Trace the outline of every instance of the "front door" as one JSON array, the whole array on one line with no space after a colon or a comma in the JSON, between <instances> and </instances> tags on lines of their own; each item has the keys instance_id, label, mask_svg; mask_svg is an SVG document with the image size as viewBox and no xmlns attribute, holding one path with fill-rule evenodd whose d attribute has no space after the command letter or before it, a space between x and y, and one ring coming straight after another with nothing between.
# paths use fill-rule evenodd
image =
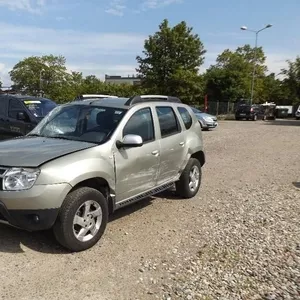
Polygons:
<instances>
[{"instance_id":1,"label":"front door","mask_svg":"<svg viewBox=\"0 0 300 300\"><path fill-rule=\"evenodd\" d=\"M8 113L8 117L7 124L9 133L12 138L18 136L23 136L27 134L32 128L32 124L31 123L28 114L26 113L24 105L17 99L11 98L9 101ZM17 116L18 112L22 112L26 115L26 120L18 120Z\"/></svg>"},{"instance_id":2,"label":"front door","mask_svg":"<svg viewBox=\"0 0 300 300\"><path fill-rule=\"evenodd\" d=\"M116 181L116 203L121 202L126 199L136 196L155 187L159 168L159 157L160 153L159 144L155 137L152 112L150 107L146 107L135 112L129 119L123 129L120 139L121 139L128 134L133 134L140 135L143 139L144 144L140 147L115 149Z\"/></svg>"}]
</instances>

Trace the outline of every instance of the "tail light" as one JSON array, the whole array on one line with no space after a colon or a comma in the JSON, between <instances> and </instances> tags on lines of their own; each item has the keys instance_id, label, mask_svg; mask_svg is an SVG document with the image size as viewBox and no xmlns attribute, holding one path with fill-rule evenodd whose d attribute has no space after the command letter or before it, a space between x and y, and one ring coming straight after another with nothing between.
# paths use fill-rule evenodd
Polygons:
<instances>
[{"instance_id":1,"label":"tail light","mask_svg":"<svg viewBox=\"0 0 300 300\"><path fill-rule=\"evenodd\" d=\"M249 110L252 112L254 112L254 109L252 108Z\"/></svg>"}]
</instances>

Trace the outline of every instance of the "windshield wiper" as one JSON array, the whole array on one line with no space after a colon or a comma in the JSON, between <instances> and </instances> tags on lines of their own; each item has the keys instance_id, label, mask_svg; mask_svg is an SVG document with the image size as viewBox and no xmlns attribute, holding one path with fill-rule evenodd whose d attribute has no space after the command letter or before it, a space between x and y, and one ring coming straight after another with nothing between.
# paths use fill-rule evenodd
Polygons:
<instances>
[{"instance_id":1,"label":"windshield wiper","mask_svg":"<svg viewBox=\"0 0 300 300\"><path fill-rule=\"evenodd\" d=\"M26 136L39 137L45 137L43 135L37 134L29 134Z\"/></svg>"},{"instance_id":2,"label":"windshield wiper","mask_svg":"<svg viewBox=\"0 0 300 300\"><path fill-rule=\"evenodd\" d=\"M65 136L61 136L57 135L58 136L47 136L47 138L59 139L70 140L75 140L73 139Z\"/></svg>"}]
</instances>

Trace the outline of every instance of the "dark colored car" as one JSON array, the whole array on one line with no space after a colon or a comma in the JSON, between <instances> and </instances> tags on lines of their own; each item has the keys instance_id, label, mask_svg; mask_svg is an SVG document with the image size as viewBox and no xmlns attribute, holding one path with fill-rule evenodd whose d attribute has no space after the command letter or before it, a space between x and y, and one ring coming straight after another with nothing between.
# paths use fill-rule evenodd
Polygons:
<instances>
[{"instance_id":1,"label":"dark colored car","mask_svg":"<svg viewBox=\"0 0 300 300\"><path fill-rule=\"evenodd\" d=\"M20 95L0 94L0 140L6 139L10 139L19 136L23 136L30 132L51 110L57 106L55 102L49 99L29 96Z\"/></svg>"},{"instance_id":2,"label":"dark colored car","mask_svg":"<svg viewBox=\"0 0 300 300\"><path fill-rule=\"evenodd\" d=\"M243 104L238 106L235 112L235 119L238 120L246 119L247 120L251 120L255 121L259 119L263 119L264 115L264 109L262 106L258 105L251 105Z\"/></svg>"}]
</instances>

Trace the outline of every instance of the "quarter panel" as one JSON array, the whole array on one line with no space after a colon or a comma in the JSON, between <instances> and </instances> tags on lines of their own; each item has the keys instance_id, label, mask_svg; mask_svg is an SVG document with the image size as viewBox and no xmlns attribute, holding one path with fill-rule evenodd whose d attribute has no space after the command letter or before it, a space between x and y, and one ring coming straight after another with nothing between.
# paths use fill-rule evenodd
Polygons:
<instances>
[{"instance_id":1,"label":"quarter panel","mask_svg":"<svg viewBox=\"0 0 300 300\"><path fill-rule=\"evenodd\" d=\"M47 184L68 183L72 186L74 186L78 183L87 179L96 177L100 177L106 180L113 191L115 188L114 163L113 156L110 150L111 148L111 144L109 141L108 143L74 153L55 159L45 164L41 168L41 173L36 183L38 185Z\"/></svg>"}]
</instances>

